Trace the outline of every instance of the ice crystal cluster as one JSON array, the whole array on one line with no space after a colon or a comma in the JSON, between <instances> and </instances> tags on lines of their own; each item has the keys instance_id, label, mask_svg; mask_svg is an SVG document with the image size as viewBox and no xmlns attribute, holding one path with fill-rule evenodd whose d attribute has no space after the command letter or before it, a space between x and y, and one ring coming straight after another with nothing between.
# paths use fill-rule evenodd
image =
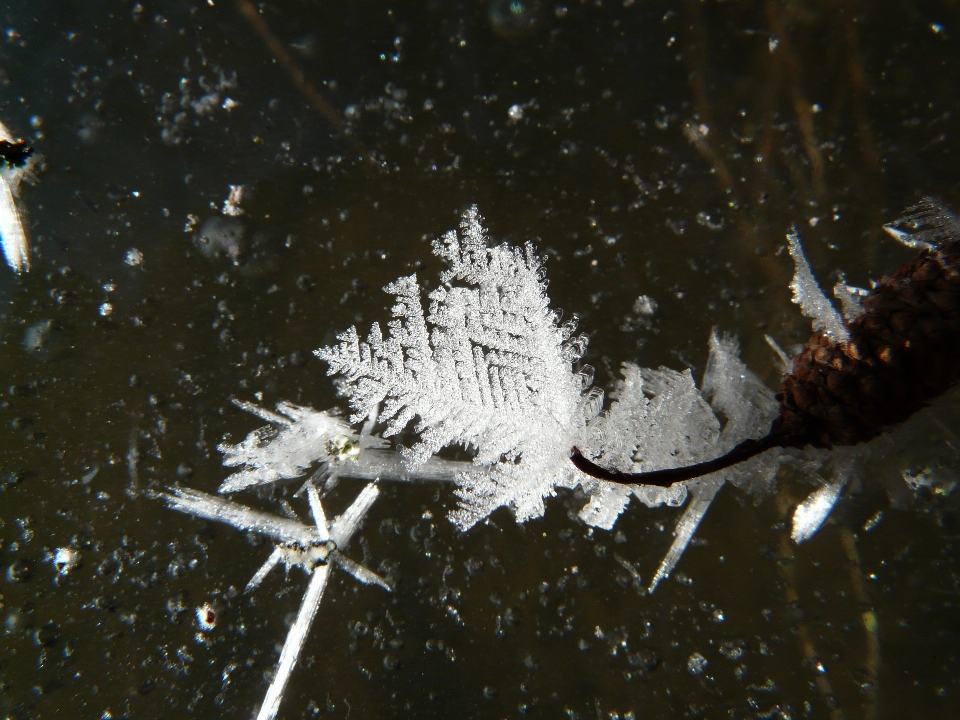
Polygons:
<instances>
[{"instance_id":1,"label":"ice crystal cluster","mask_svg":"<svg viewBox=\"0 0 960 720\"><path fill-rule=\"evenodd\" d=\"M700 388L689 370L649 369L625 362L610 404L604 409L603 392L591 387L593 368L579 365L587 339L575 334L576 319L563 323L559 312L550 308L542 262L531 246L490 245L476 207L464 213L459 232L451 231L433 243L433 253L447 263L437 286L425 294L416 275L404 276L383 289L396 299L385 331L375 322L363 340L354 326L339 335L339 344L317 350L350 406L351 417L282 402L275 413L239 400L236 405L270 423L237 444L221 444L225 466L238 468L220 487L221 494L303 477L313 523L266 514L229 500L182 487L161 495L173 509L272 538L277 545L246 588L252 592L276 564L301 568L311 577L258 718L273 719L320 602L332 563L363 583L389 590L388 581L341 554L379 493L378 481L452 481L459 503L449 518L464 531L506 506L520 523L545 514L544 500L563 488L580 492L587 498L579 516L587 525L610 530L632 497L649 506L686 506L675 527L673 544L647 587L650 593L675 567L722 484L729 482L752 494L770 491L782 463L797 465L817 488L794 511L792 538L799 543L812 536L827 518L847 482L856 475L856 452L834 454L828 480L819 476L824 451L773 450L727 469L666 488L608 483L582 474L568 459L574 447L604 466L632 473L688 465L722 455L744 439L765 436L779 409L773 394L740 360L737 340L714 332ZM841 316L823 293L804 258L799 238L792 232L787 243L797 269L791 286L795 301L817 327L842 339L846 332ZM317 487L342 476L369 481L344 514L328 524ZM862 292L841 283L834 289L848 319L856 314ZM454 461L437 455L453 445L470 451L473 462ZM890 229L904 243L923 235Z\"/></svg>"},{"instance_id":2,"label":"ice crystal cluster","mask_svg":"<svg viewBox=\"0 0 960 720\"><path fill-rule=\"evenodd\" d=\"M690 370L645 369L628 362L605 410L603 392L591 387L593 369L579 364L587 339L576 333L576 317L562 323L560 312L550 307L542 262L529 242L522 247L491 244L475 206L465 211L459 228L434 241L433 253L447 264L435 288L425 291L416 275L403 276L383 289L395 299L385 330L375 322L363 338L355 326L338 335L338 344L316 350L351 408L350 418L282 402L274 413L242 401L237 404L271 423L237 445L222 444L225 465L239 468L219 489L228 492L317 473L314 477L349 476L373 480L452 480L459 503L449 517L461 530L467 530L501 507L510 508L519 523L544 515L544 501L559 489L579 490L587 498L579 517L590 526L609 529L633 497L648 506L688 506L677 527L674 546L649 587L671 572L720 486L727 481L753 493L767 491L782 463L807 464L814 471L820 462L788 451L772 451L737 466L667 488L610 484L582 474L568 460L574 446L602 465L631 473L686 465L721 455L745 439L765 435L778 409L773 393L740 360L737 340L713 333L707 366L699 388ZM795 261L794 299L816 327L846 333L841 317L814 278L795 233L788 235L789 250ZM472 453L472 464L443 459L436 454L454 445ZM839 285L834 293L844 301L844 310L855 311L858 289ZM817 528L809 527L797 536L806 538Z\"/></svg>"}]
</instances>

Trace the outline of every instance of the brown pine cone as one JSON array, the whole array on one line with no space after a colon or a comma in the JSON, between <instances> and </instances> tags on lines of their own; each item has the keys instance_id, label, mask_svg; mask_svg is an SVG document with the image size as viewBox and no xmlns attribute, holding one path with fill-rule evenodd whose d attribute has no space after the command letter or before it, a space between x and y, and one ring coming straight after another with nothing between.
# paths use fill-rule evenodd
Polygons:
<instances>
[{"instance_id":1,"label":"brown pine cone","mask_svg":"<svg viewBox=\"0 0 960 720\"><path fill-rule=\"evenodd\" d=\"M827 448L838 445L852 445L872 439L886 428L909 418L960 379L960 239L955 239L936 250L927 250L883 280L863 299L863 314L847 324L850 340L839 344L817 331L793 361L793 371L783 377L777 396L782 408L771 434L782 435L781 445L799 447L806 445Z\"/></svg>"}]
</instances>

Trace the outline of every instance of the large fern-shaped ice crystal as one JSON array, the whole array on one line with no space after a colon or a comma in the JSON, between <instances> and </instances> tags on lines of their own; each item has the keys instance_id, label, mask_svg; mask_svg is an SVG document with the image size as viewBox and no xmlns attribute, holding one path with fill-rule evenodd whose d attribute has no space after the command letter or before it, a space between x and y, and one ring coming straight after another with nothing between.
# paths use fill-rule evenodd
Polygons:
<instances>
[{"instance_id":1,"label":"large fern-shaped ice crystal","mask_svg":"<svg viewBox=\"0 0 960 720\"><path fill-rule=\"evenodd\" d=\"M403 452L410 463L423 463L444 446L459 445L476 449L474 461L484 471L461 478L463 507L453 520L466 528L502 504L512 506L519 522L543 514L543 496L552 494L555 486L577 484L566 461L571 447L583 436L587 419L599 409L598 397L586 391L590 381L574 371L573 364L582 354L586 339L573 336L575 322L560 324L559 314L549 308L541 264L532 247L489 246L476 206L463 215L460 234L452 231L433 243L433 252L450 266L441 275L442 285L429 294L429 309L425 316L416 275L403 277L383 289L397 298L386 339L375 323L364 343L353 327L339 336L340 345L316 350L317 356L329 364L329 374L341 374L356 423L380 408L378 420L386 425L383 436L396 435L416 418L417 443Z\"/></svg>"}]
</instances>

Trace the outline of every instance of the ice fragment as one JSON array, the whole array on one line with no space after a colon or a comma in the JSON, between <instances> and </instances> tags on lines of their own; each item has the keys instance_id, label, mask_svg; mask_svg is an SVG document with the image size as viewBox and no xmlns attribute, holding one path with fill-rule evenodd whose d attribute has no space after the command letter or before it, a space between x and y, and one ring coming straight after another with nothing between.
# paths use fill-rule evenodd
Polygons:
<instances>
[{"instance_id":1,"label":"ice fragment","mask_svg":"<svg viewBox=\"0 0 960 720\"><path fill-rule=\"evenodd\" d=\"M835 482L826 484L809 494L806 499L797 506L793 515L791 537L794 542L799 544L811 538L818 530L829 515L835 504L846 482Z\"/></svg>"},{"instance_id":2,"label":"ice fragment","mask_svg":"<svg viewBox=\"0 0 960 720\"><path fill-rule=\"evenodd\" d=\"M795 274L790 286L793 293L793 302L799 305L804 315L813 320L814 331L821 331L839 343L846 343L849 339L849 334L840 315L829 300L823 293L812 272L803 252L799 237L794 229L787 235L789 252L795 263Z\"/></svg>"}]
</instances>

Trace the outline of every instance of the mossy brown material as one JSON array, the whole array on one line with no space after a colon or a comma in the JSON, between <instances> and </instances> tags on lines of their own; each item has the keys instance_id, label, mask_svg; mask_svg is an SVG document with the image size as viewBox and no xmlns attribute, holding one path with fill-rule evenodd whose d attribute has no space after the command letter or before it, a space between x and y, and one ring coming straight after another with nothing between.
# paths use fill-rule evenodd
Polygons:
<instances>
[{"instance_id":1,"label":"mossy brown material","mask_svg":"<svg viewBox=\"0 0 960 720\"><path fill-rule=\"evenodd\" d=\"M939 242L877 284L862 301L863 313L845 324L850 339L840 344L822 332L815 332L794 359L791 371L784 376L776 396L781 410L766 437L743 441L722 457L688 466L640 473L627 473L598 467L574 449L572 461L584 473L616 483L666 486L729 467L774 447L814 447L830 449L835 445L853 445L873 439L888 427L903 422L960 380L960 230L954 217L927 200L905 221L934 223L936 231L923 233Z\"/></svg>"}]
</instances>

